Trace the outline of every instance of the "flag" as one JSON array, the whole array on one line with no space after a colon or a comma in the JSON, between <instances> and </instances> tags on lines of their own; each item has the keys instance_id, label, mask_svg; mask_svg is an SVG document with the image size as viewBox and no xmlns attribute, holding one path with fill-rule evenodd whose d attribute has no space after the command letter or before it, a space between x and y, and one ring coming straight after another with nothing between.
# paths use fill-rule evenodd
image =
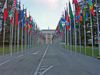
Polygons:
<instances>
[{"instance_id":1,"label":"flag","mask_svg":"<svg viewBox=\"0 0 100 75\"><path fill-rule=\"evenodd\" d=\"M71 22L71 28L74 28L74 19L73 12L72 11L70 1L69 4L69 11Z\"/></svg>"},{"instance_id":2,"label":"flag","mask_svg":"<svg viewBox=\"0 0 100 75\"><path fill-rule=\"evenodd\" d=\"M10 23L13 24L13 20L12 11L12 7L8 15L10 18Z\"/></svg>"},{"instance_id":3,"label":"flag","mask_svg":"<svg viewBox=\"0 0 100 75\"><path fill-rule=\"evenodd\" d=\"M64 33L64 27L61 33L62 36Z\"/></svg>"},{"instance_id":4,"label":"flag","mask_svg":"<svg viewBox=\"0 0 100 75\"><path fill-rule=\"evenodd\" d=\"M10 23L13 24L13 19L15 12L16 3L15 0L13 0L13 4L11 9L8 15L9 15L10 19Z\"/></svg>"},{"instance_id":5,"label":"flag","mask_svg":"<svg viewBox=\"0 0 100 75\"><path fill-rule=\"evenodd\" d=\"M68 31L70 27L70 21L68 13L68 9L66 9L65 12L65 20L68 21L68 24L66 24L66 31Z\"/></svg>"},{"instance_id":6,"label":"flag","mask_svg":"<svg viewBox=\"0 0 100 75\"><path fill-rule=\"evenodd\" d=\"M79 14L79 2L78 4L77 0L73 0L73 5L75 2L75 10L77 17Z\"/></svg>"},{"instance_id":7,"label":"flag","mask_svg":"<svg viewBox=\"0 0 100 75\"><path fill-rule=\"evenodd\" d=\"M92 0L88 0L88 2L91 14L94 16L95 15L94 12L93 7Z\"/></svg>"},{"instance_id":8,"label":"flag","mask_svg":"<svg viewBox=\"0 0 100 75\"><path fill-rule=\"evenodd\" d=\"M29 27L30 31L32 28L31 17L29 13L29 21L30 29Z\"/></svg>"},{"instance_id":9,"label":"flag","mask_svg":"<svg viewBox=\"0 0 100 75\"><path fill-rule=\"evenodd\" d=\"M80 21L83 21L82 17L79 13L78 17L79 21L79 25L80 25Z\"/></svg>"},{"instance_id":10,"label":"flag","mask_svg":"<svg viewBox=\"0 0 100 75\"><path fill-rule=\"evenodd\" d=\"M8 16L7 11L7 0L6 0L2 11L3 13L3 17L4 21Z\"/></svg>"},{"instance_id":11,"label":"flag","mask_svg":"<svg viewBox=\"0 0 100 75\"><path fill-rule=\"evenodd\" d=\"M13 18L15 13L16 2L17 1L13 0L12 11L12 12Z\"/></svg>"},{"instance_id":12,"label":"flag","mask_svg":"<svg viewBox=\"0 0 100 75\"><path fill-rule=\"evenodd\" d=\"M19 24L18 23L18 15L16 10L15 22L15 25Z\"/></svg>"},{"instance_id":13,"label":"flag","mask_svg":"<svg viewBox=\"0 0 100 75\"><path fill-rule=\"evenodd\" d=\"M67 21L68 14L67 10L68 12L68 8L66 11L65 9L65 20Z\"/></svg>"},{"instance_id":14,"label":"flag","mask_svg":"<svg viewBox=\"0 0 100 75\"><path fill-rule=\"evenodd\" d=\"M21 23L24 27L25 22L24 15L24 6L22 12L21 16L22 20Z\"/></svg>"},{"instance_id":15,"label":"flag","mask_svg":"<svg viewBox=\"0 0 100 75\"><path fill-rule=\"evenodd\" d=\"M18 20L20 26L21 23L21 11L20 0L19 2L19 6L18 15Z\"/></svg>"},{"instance_id":16,"label":"flag","mask_svg":"<svg viewBox=\"0 0 100 75\"><path fill-rule=\"evenodd\" d=\"M62 16L61 21L65 22L65 18L63 13Z\"/></svg>"},{"instance_id":17,"label":"flag","mask_svg":"<svg viewBox=\"0 0 100 75\"><path fill-rule=\"evenodd\" d=\"M85 3L83 1L83 19L85 23L88 19L88 16L86 10Z\"/></svg>"},{"instance_id":18,"label":"flag","mask_svg":"<svg viewBox=\"0 0 100 75\"><path fill-rule=\"evenodd\" d=\"M75 13L75 26L79 25L78 24L78 22L76 12Z\"/></svg>"},{"instance_id":19,"label":"flag","mask_svg":"<svg viewBox=\"0 0 100 75\"><path fill-rule=\"evenodd\" d=\"M24 28L27 28L28 23L27 18L27 10L25 10L25 21Z\"/></svg>"}]
</instances>

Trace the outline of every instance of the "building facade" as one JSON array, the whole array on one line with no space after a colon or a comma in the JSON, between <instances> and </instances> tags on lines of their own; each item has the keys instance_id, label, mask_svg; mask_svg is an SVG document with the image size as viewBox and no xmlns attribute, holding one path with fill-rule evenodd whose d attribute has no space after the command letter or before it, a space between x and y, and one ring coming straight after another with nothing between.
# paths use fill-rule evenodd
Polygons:
<instances>
[{"instance_id":1,"label":"building facade","mask_svg":"<svg viewBox=\"0 0 100 75\"><path fill-rule=\"evenodd\" d=\"M44 35L46 39L45 43L48 44L52 44L52 38L55 30L51 29L43 29L42 32Z\"/></svg>"}]
</instances>

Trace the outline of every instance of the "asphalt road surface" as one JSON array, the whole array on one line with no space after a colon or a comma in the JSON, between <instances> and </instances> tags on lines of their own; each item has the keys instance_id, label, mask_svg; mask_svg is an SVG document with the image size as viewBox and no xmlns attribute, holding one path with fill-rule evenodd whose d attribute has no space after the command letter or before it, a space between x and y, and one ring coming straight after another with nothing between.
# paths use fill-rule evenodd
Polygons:
<instances>
[{"instance_id":1,"label":"asphalt road surface","mask_svg":"<svg viewBox=\"0 0 100 75\"><path fill-rule=\"evenodd\" d=\"M9 57L11 56L9 54L1 55L0 56L0 75L100 75L100 60L96 59L98 58L93 58L93 57L78 53L77 51L76 53L76 57L75 58L75 53L73 50L71 55L71 53L69 52L72 52L68 50L68 52L65 52L63 48L60 48L56 46L52 45L41 45L36 47L35 47L28 51L28 50L22 54L20 50L19 53L19 55L17 55L17 52L15 52L13 53L13 57Z\"/></svg>"}]
</instances>

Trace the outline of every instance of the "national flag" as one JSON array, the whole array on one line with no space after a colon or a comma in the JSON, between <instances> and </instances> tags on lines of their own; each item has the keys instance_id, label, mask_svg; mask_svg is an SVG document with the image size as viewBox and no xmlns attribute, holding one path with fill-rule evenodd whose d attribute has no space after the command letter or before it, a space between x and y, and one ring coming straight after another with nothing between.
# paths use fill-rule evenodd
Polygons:
<instances>
[{"instance_id":1,"label":"national flag","mask_svg":"<svg viewBox=\"0 0 100 75\"><path fill-rule=\"evenodd\" d=\"M78 18L79 24L80 26L80 21L83 21L82 17L79 13Z\"/></svg>"},{"instance_id":2,"label":"national flag","mask_svg":"<svg viewBox=\"0 0 100 75\"><path fill-rule=\"evenodd\" d=\"M75 26L79 25L78 24L78 22L76 12L75 13Z\"/></svg>"},{"instance_id":3,"label":"national flag","mask_svg":"<svg viewBox=\"0 0 100 75\"><path fill-rule=\"evenodd\" d=\"M21 23L24 27L25 22L24 15L24 6L23 8L21 16L21 20L22 19Z\"/></svg>"},{"instance_id":4,"label":"national flag","mask_svg":"<svg viewBox=\"0 0 100 75\"><path fill-rule=\"evenodd\" d=\"M65 18L63 13L62 16L61 21L65 22Z\"/></svg>"},{"instance_id":5,"label":"national flag","mask_svg":"<svg viewBox=\"0 0 100 75\"><path fill-rule=\"evenodd\" d=\"M88 16L86 10L85 4L83 0L83 19L85 23L88 19Z\"/></svg>"},{"instance_id":6,"label":"national flag","mask_svg":"<svg viewBox=\"0 0 100 75\"><path fill-rule=\"evenodd\" d=\"M74 28L74 19L73 12L72 11L70 1L69 4L69 11L71 22L71 28Z\"/></svg>"},{"instance_id":7,"label":"national flag","mask_svg":"<svg viewBox=\"0 0 100 75\"><path fill-rule=\"evenodd\" d=\"M94 12L92 1L93 0L88 0L88 2L91 14L94 16L95 15Z\"/></svg>"},{"instance_id":8,"label":"national flag","mask_svg":"<svg viewBox=\"0 0 100 75\"><path fill-rule=\"evenodd\" d=\"M18 23L18 15L16 10L15 22L15 25L19 24Z\"/></svg>"},{"instance_id":9,"label":"national flag","mask_svg":"<svg viewBox=\"0 0 100 75\"><path fill-rule=\"evenodd\" d=\"M4 21L8 16L7 11L7 0L6 0L2 11L3 13L3 17Z\"/></svg>"},{"instance_id":10,"label":"national flag","mask_svg":"<svg viewBox=\"0 0 100 75\"><path fill-rule=\"evenodd\" d=\"M20 25L21 22L21 11L20 0L19 2L19 6L18 15L18 19Z\"/></svg>"},{"instance_id":11,"label":"national flag","mask_svg":"<svg viewBox=\"0 0 100 75\"><path fill-rule=\"evenodd\" d=\"M61 33L61 35L64 35L64 26L63 29Z\"/></svg>"},{"instance_id":12,"label":"national flag","mask_svg":"<svg viewBox=\"0 0 100 75\"><path fill-rule=\"evenodd\" d=\"M73 5L75 2L75 10L77 17L79 14L79 2L78 4L77 0L73 0Z\"/></svg>"},{"instance_id":13,"label":"national flag","mask_svg":"<svg viewBox=\"0 0 100 75\"><path fill-rule=\"evenodd\" d=\"M13 18L15 13L16 2L17 1L13 0L12 11L12 12Z\"/></svg>"},{"instance_id":14,"label":"national flag","mask_svg":"<svg viewBox=\"0 0 100 75\"><path fill-rule=\"evenodd\" d=\"M59 26L57 26L56 29L57 32L59 30Z\"/></svg>"},{"instance_id":15,"label":"national flag","mask_svg":"<svg viewBox=\"0 0 100 75\"><path fill-rule=\"evenodd\" d=\"M12 11L12 7L8 15L10 18L10 23L13 24L13 20Z\"/></svg>"},{"instance_id":16,"label":"national flag","mask_svg":"<svg viewBox=\"0 0 100 75\"><path fill-rule=\"evenodd\" d=\"M68 9L66 9L65 12L65 20L68 21L66 25L66 31L68 31L70 27L70 21L68 13Z\"/></svg>"}]
</instances>

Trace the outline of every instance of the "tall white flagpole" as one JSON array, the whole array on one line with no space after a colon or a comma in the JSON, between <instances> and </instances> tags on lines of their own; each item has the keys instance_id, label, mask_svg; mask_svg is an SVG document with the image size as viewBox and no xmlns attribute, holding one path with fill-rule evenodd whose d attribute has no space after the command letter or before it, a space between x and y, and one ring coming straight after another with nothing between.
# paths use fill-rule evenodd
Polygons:
<instances>
[{"instance_id":1,"label":"tall white flagpole","mask_svg":"<svg viewBox=\"0 0 100 75\"><path fill-rule=\"evenodd\" d=\"M11 45L11 23L10 26L10 37L9 48L9 53L10 55Z\"/></svg>"},{"instance_id":2,"label":"tall white flagpole","mask_svg":"<svg viewBox=\"0 0 100 75\"><path fill-rule=\"evenodd\" d=\"M84 44L85 48L85 56L86 54L86 32L85 21L84 24L84 42L85 46Z\"/></svg>"},{"instance_id":3,"label":"tall white flagpole","mask_svg":"<svg viewBox=\"0 0 100 75\"><path fill-rule=\"evenodd\" d=\"M4 49L5 37L5 21L4 19L4 24L3 35L3 56L4 54Z\"/></svg>"},{"instance_id":4,"label":"tall white flagpole","mask_svg":"<svg viewBox=\"0 0 100 75\"><path fill-rule=\"evenodd\" d=\"M16 24L15 27L15 32L14 43L14 51L15 53L16 45Z\"/></svg>"},{"instance_id":5,"label":"tall white flagpole","mask_svg":"<svg viewBox=\"0 0 100 75\"><path fill-rule=\"evenodd\" d=\"M70 20L70 49L71 47L70 51L71 50L70 54L72 55L72 42L71 31L71 18Z\"/></svg>"},{"instance_id":6,"label":"tall white flagpole","mask_svg":"<svg viewBox=\"0 0 100 75\"><path fill-rule=\"evenodd\" d=\"M97 0L96 1L96 8L97 20L97 27L98 35L98 39L100 37L99 32L99 21L98 23L99 19L98 21L98 15L97 4ZM98 41L99 51L99 56L100 54L100 41Z\"/></svg>"},{"instance_id":7,"label":"tall white flagpole","mask_svg":"<svg viewBox=\"0 0 100 75\"><path fill-rule=\"evenodd\" d=\"M74 21L74 26L75 38L75 58L76 56L76 39L77 41L76 36L76 29L75 22L75 18ZM73 8L74 18L75 16L75 4L73 4Z\"/></svg>"},{"instance_id":8,"label":"tall white flagpole","mask_svg":"<svg viewBox=\"0 0 100 75\"><path fill-rule=\"evenodd\" d=\"M18 22L18 27L17 38L17 54L18 56L19 44L19 24Z\"/></svg>"},{"instance_id":9,"label":"tall white flagpole","mask_svg":"<svg viewBox=\"0 0 100 75\"><path fill-rule=\"evenodd\" d=\"M93 46L93 35L92 24L92 20L91 13L90 11L90 16L91 28L91 33L92 45L92 57L94 57L94 53Z\"/></svg>"},{"instance_id":10,"label":"tall white flagpole","mask_svg":"<svg viewBox=\"0 0 100 75\"><path fill-rule=\"evenodd\" d=\"M30 51L31 49L31 32L30 34Z\"/></svg>"},{"instance_id":11,"label":"tall white flagpole","mask_svg":"<svg viewBox=\"0 0 100 75\"><path fill-rule=\"evenodd\" d=\"M79 36L80 48L80 54L81 52L81 40L80 29L80 24L79 26Z\"/></svg>"}]
</instances>

